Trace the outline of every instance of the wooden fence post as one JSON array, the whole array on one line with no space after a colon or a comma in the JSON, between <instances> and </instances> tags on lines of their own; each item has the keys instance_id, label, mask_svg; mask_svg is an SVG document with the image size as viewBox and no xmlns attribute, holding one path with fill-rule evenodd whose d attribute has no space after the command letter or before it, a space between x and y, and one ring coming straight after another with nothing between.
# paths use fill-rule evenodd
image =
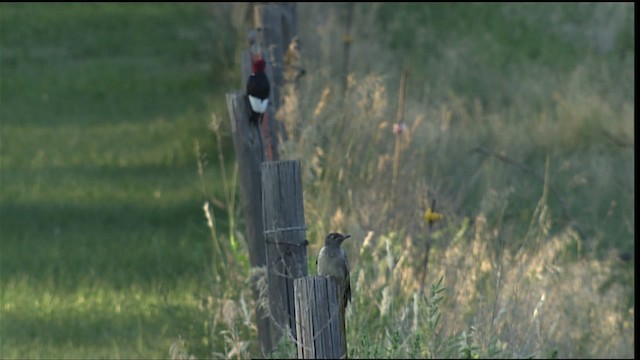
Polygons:
<instances>
[{"instance_id":1,"label":"wooden fence post","mask_svg":"<svg viewBox=\"0 0 640 360\"><path fill-rule=\"evenodd\" d=\"M307 276L307 245L302 192L302 187L299 160L286 161L263 162L261 167L263 221L266 246L270 310L274 323L279 332L273 336L274 343L278 342L281 336L286 335L285 329L289 327L293 338L296 339L295 315L293 289L293 283L294 279Z\"/></svg>"},{"instance_id":2,"label":"wooden fence post","mask_svg":"<svg viewBox=\"0 0 640 360\"><path fill-rule=\"evenodd\" d=\"M260 165L264 160L279 160L278 143L278 134L283 133L284 125L276 123L276 112L282 102L280 93L283 81L282 66L283 51L297 31L295 3L283 4L254 4L252 10L254 28L248 33L249 49L241 52L241 92L227 93L227 104L231 122L234 147L239 168L240 182L243 204L243 213L246 221L250 263L252 268L268 267L267 261L264 226L262 213L263 203ZM252 56L262 54L268 64L266 71L272 83L271 99L263 129L249 124L249 110L244 91L251 68ZM270 316L272 304L267 309L264 302L260 297L257 278L252 278L252 288L254 295L258 334L263 355L270 353L281 335L273 320L282 318ZM306 275L306 249L304 249L304 271L302 275ZM269 280L267 271L267 281L273 283L273 279ZM304 216L301 225L304 227ZM304 241L304 230L301 237ZM275 238L269 233L270 239Z\"/></svg>"},{"instance_id":3,"label":"wooden fence post","mask_svg":"<svg viewBox=\"0 0 640 360\"><path fill-rule=\"evenodd\" d=\"M260 165L264 160L264 152L259 128L249 123L249 110L245 93L241 92L226 93L227 103L231 124L233 143L238 166L243 208L247 231L247 241L249 249L250 264L252 268L264 267L266 263L266 254L263 231L263 225L261 212L262 196L260 177ZM256 283L257 279L252 278L252 286L255 302L255 311L260 344L263 354L269 353L272 349L271 335L272 337L271 321L266 312L260 305L260 294Z\"/></svg>"},{"instance_id":4,"label":"wooden fence post","mask_svg":"<svg viewBox=\"0 0 640 360\"><path fill-rule=\"evenodd\" d=\"M347 351L346 344L346 334L342 331L344 319L339 307L338 293L339 285L335 279L323 276L297 278L294 282L298 359L335 359L346 358Z\"/></svg>"},{"instance_id":5,"label":"wooden fence post","mask_svg":"<svg viewBox=\"0 0 640 360\"><path fill-rule=\"evenodd\" d=\"M284 66L283 62L284 54L297 30L296 8L295 3L256 3L253 9L256 43L256 48L261 50L267 63L266 73L272 84L270 98L270 104L267 110L263 131L265 137L266 155L267 160L274 161L279 160L279 143L281 138L286 140L287 136L284 125L277 117L283 101L282 96L282 89L284 81Z\"/></svg>"}]
</instances>

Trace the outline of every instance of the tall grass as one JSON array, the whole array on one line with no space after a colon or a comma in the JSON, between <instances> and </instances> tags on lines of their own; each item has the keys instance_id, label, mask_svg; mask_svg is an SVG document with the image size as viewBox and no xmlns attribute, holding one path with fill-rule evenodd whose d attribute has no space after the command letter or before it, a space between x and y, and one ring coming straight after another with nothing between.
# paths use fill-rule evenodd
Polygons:
<instances>
[{"instance_id":1,"label":"tall grass","mask_svg":"<svg viewBox=\"0 0 640 360\"><path fill-rule=\"evenodd\" d=\"M297 128L281 146L282 159L301 159L310 259L318 252L323 235L330 231L344 231L354 235L348 247L355 300L347 315L349 357L376 357L633 357L633 266L627 255L633 251L633 96L622 89L631 89L633 66L625 36L631 23L621 7L606 7L616 16L613 24L598 18L599 5L532 7L531 14L511 4L492 6L473 4L473 14L453 5L374 5L370 11L356 5L355 39L348 90L343 96L339 86L342 5L299 4L300 32L308 70L296 98L285 98L285 103L298 105L297 111L285 111L287 125ZM400 135L393 134L399 74L404 67L410 72L405 119L409 129ZM471 30L483 29L481 34L462 32L442 24L418 21L412 18L431 19L434 13L446 13L458 24L480 13L486 17L470 24ZM445 218L431 227L424 222L423 213L434 199ZM596 32L602 27L615 29L611 38L581 37L581 33L567 30L583 27ZM394 160L399 170L396 202L391 203ZM525 39L513 39L508 27L518 25ZM397 135L401 137L400 158L392 156ZM578 7L583 13L579 19L569 16ZM530 31L543 31L548 21L554 25L539 35ZM380 20L390 34L380 33ZM516 40L525 48L510 49ZM572 44L577 37L586 50ZM431 37L449 31L443 40ZM388 35L395 52L386 46ZM469 43L480 36L479 46Z\"/></svg>"}]
</instances>

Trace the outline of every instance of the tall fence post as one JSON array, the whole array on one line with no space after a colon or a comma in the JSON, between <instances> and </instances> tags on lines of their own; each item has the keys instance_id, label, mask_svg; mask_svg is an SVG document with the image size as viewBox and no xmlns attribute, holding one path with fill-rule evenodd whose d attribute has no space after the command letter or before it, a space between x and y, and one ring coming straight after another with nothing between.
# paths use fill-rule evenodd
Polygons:
<instances>
[{"instance_id":1,"label":"tall fence post","mask_svg":"<svg viewBox=\"0 0 640 360\"><path fill-rule=\"evenodd\" d=\"M267 160L274 161L279 160L279 143L281 138L286 140L287 136L283 122L278 117L283 100L282 89L284 82L284 54L297 30L296 3L256 3L253 8L255 35L256 48L260 50L268 64L266 72L272 84L270 98L270 105L267 109L266 120L263 124L263 134L265 138L266 156Z\"/></svg>"},{"instance_id":2,"label":"tall fence post","mask_svg":"<svg viewBox=\"0 0 640 360\"><path fill-rule=\"evenodd\" d=\"M231 124L233 143L238 167L243 208L243 214L245 218L247 233L247 241L249 249L249 257L251 268L266 267L266 254L263 231L263 226L261 210L262 196L260 177L260 165L264 160L264 151L259 127L250 124L248 104L244 92L226 93L227 103ZM269 353L272 349L272 338L271 321L265 308L261 307L260 294L256 278L252 278L252 286L255 302L255 311L260 344L263 354Z\"/></svg>"},{"instance_id":3,"label":"tall fence post","mask_svg":"<svg viewBox=\"0 0 640 360\"><path fill-rule=\"evenodd\" d=\"M274 343L278 342L281 336L286 335L285 328L289 328L294 339L296 338L295 310L294 305L293 283L294 279L307 276L307 250L306 229L304 215L302 187L299 160L263 162L261 166L263 223L266 247L270 311L278 333L273 335Z\"/></svg>"},{"instance_id":4,"label":"tall fence post","mask_svg":"<svg viewBox=\"0 0 640 360\"><path fill-rule=\"evenodd\" d=\"M339 285L334 278L321 276L299 278L294 281L297 339L298 359L337 359L346 358L347 351L346 342L346 335L344 331L344 320L343 315L339 308Z\"/></svg>"}]
</instances>

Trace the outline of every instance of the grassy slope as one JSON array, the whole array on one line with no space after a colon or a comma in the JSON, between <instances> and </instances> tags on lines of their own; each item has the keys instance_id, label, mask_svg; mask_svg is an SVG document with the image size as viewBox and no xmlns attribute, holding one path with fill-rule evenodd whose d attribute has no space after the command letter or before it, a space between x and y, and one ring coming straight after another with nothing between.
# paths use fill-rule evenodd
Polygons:
<instances>
[{"instance_id":1,"label":"grassy slope","mask_svg":"<svg viewBox=\"0 0 640 360\"><path fill-rule=\"evenodd\" d=\"M207 5L143 4L3 4L1 10L1 182L0 233L1 243L1 353L3 357L154 357L167 356L170 343L180 335L193 333L195 296L203 285L211 251L201 207L204 198L197 173L194 141L198 140L204 153L213 150L213 137L206 129L210 107L223 105L210 102L212 98L223 98L214 88L210 44L211 11ZM206 176L213 183L213 172Z\"/></svg>"}]
</instances>

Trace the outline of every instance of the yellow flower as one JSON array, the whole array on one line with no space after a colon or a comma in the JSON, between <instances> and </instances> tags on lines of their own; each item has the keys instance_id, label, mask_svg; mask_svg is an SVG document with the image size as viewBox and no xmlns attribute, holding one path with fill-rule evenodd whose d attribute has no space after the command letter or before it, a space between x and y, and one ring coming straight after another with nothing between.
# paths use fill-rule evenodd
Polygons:
<instances>
[{"instance_id":1,"label":"yellow flower","mask_svg":"<svg viewBox=\"0 0 640 360\"><path fill-rule=\"evenodd\" d=\"M444 216L441 214L431 210L431 208L429 208L425 211L424 216L425 222L427 222L430 226L433 222L441 220Z\"/></svg>"}]
</instances>

